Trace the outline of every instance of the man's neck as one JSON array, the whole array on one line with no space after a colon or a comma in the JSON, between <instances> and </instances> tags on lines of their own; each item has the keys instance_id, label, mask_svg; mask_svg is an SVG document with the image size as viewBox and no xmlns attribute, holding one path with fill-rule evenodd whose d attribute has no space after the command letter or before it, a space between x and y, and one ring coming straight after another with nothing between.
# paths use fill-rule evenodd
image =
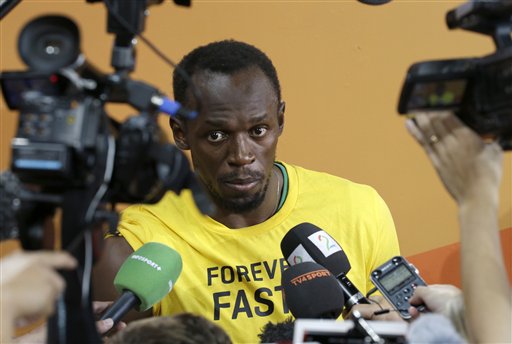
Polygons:
<instances>
[{"instance_id":1,"label":"man's neck","mask_svg":"<svg viewBox=\"0 0 512 344\"><path fill-rule=\"evenodd\" d=\"M262 212L257 210L243 214L235 213L229 213L212 216L215 220L223 224L227 227L231 229L238 229L256 225L265 221L269 218L268 213L270 212Z\"/></svg>"}]
</instances>

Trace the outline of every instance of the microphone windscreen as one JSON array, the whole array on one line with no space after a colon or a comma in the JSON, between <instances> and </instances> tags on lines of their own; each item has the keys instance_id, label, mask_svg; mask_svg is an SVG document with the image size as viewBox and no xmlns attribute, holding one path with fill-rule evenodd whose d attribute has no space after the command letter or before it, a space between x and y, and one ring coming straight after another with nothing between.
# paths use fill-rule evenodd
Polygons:
<instances>
[{"instance_id":1,"label":"microphone windscreen","mask_svg":"<svg viewBox=\"0 0 512 344\"><path fill-rule=\"evenodd\" d=\"M341 314L345 302L342 290L336 278L325 267L313 262L304 262L291 266L283 272L281 281L286 304L295 318L313 318L336 319Z\"/></svg>"},{"instance_id":2,"label":"microphone windscreen","mask_svg":"<svg viewBox=\"0 0 512 344\"><path fill-rule=\"evenodd\" d=\"M281 242L281 250L283 255L290 265L294 265L301 262L312 261L324 266L336 276L349 273L351 267L348 258L338 243L327 233L318 227L310 223L302 223L295 226L286 233Z\"/></svg>"},{"instance_id":3,"label":"microphone windscreen","mask_svg":"<svg viewBox=\"0 0 512 344\"><path fill-rule=\"evenodd\" d=\"M149 242L140 247L127 258L120 268L114 280L114 285L119 293L128 290L134 293L140 299L140 304L137 309L139 311L145 311L151 307L171 291L181 272L182 268L182 260L180 255L173 249L163 244L154 242Z\"/></svg>"}]
</instances>

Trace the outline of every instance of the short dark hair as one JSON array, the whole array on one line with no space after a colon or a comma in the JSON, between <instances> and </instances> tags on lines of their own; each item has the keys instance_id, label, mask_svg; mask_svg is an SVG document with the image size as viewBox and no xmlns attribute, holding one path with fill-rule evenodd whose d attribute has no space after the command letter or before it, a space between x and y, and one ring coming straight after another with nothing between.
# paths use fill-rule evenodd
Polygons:
<instances>
[{"instance_id":1,"label":"short dark hair","mask_svg":"<svg viewBox=\"0 0 512 344\"><path fill-rule=\"evenodd\" d=\"M209 343L216 344L231 344L232 342L230 338L222 328L202 316L189 313L182 313L170 317L166 316L148 318L139 320L129 323L127 327L116 334L107 341L108 344L137 344L141 343L150 344L159 344L163 343L184 344Z\"/></svg>"},{"instance_id":2,"label":"short dark hair","mask_svg":"<svg viewBox=\"0 0 512 344\"><path fill-rule=\"evenodd\" d=\"M293 339L294 327L294 323L295 321L292 317L288 317L282 322L275 323L269 322L265 324L258 336L260 340L260 343L291 343Z\"/></svg>"},{"instance_id":3,"label":"short dark hair","mask_svg":"<svg viewBox=\"0 0 512 344\"><path fill-rule=\"evenodd\" d=\"M183 71L191 78L196 72L203 71L217 72L230 75L253 66L259 67L269 79L275 90L278 102L281 100L281 92L280 85L276 70L270 58L263 52L254 46L243 42L232 40L222 40L198 47L186 55L180 62L174 71L173 76L173 85L174 99L182 104L186 104L186 92L190 82L183 75Z\"/></svg>"}]
</instances>

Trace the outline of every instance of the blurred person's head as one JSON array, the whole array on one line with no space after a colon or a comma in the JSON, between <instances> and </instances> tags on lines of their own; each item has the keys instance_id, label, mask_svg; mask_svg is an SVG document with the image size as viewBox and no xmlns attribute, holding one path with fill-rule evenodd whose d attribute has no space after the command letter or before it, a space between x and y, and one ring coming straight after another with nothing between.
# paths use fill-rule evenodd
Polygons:
<instances>
[{"instance_id":1,"label":"blurred person's head","mask_svg":"<svg viewBox=\"0 0 512 344\"><path fill-rule=\"evenodd\" d=\"M220 327L212 322L201 316L189 313L183 313L170 317L155 317L139 320L129 323L127 327L113 336L108 341L109 344L160 344L164 343L183 344L212 343L210 344L232 344L231 340L225 331Z\"/></svg>"},{"instance_id":2,"label":"blurred person's head","mask_svg":"<svg viewBox=\"0 0 512 344\"><path fill-rule=\"evenodd\" d=\"M294 324L294 319L291 317L289 317L282 322L275 323L269 322L263 327L260 334L258 334L260 339L260 343L292 343L293 338Z\"/></svg>"}]
</instances>

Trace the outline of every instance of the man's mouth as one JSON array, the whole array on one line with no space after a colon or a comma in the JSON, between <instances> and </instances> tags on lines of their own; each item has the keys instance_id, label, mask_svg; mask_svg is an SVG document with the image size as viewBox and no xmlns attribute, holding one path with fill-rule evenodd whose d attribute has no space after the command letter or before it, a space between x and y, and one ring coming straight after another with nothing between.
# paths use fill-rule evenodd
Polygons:
<instances>
[{"instance_id":1,"label":"man's mouth","mask_svg":"<svg viewBox=\"0 0 512 344\"><path fill-rule=\"evenodd\" d=\"M235 190L239 192L245 192L250 190L257 186L260 181L260 179L259 178L251 177L244 177L240 178L237 178L226 180L223 183L229 188Z\"/></svg>"}]
</instances>

